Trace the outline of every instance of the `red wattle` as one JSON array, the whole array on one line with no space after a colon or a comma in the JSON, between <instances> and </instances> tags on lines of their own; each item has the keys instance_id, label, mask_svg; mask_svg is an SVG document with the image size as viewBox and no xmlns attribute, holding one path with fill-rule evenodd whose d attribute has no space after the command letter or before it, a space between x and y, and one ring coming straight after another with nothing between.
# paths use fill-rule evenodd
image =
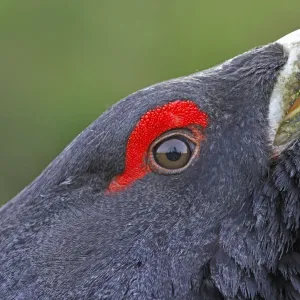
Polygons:
<instances>
[{"instance_id":1,"label":"red wattle","mask_svg":"<svg viewBox=\"0 0 300 300\"><path fill-rule=\"evenodd\" d=\"M193 124L198 125L204 128L208 126L208 118L207 114L200 110L194 102L189 100L177 100L161 106L159 106L147 112L142 116L129 137L126 150L124 172L114 178L109 185L107 191L109 193L123 190L135 181L145 176L150 170L147 161L148 150L153 141L163 133L170 130L178 128L183 128Z\"/></svg>"}]
</instances>

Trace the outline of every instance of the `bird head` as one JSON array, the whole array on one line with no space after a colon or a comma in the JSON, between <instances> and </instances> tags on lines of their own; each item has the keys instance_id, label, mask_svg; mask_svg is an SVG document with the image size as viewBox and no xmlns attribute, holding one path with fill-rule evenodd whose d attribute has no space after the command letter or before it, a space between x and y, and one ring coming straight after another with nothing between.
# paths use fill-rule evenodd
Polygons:
<instances>
[{"instance_id":1,"label":"bird head","mask_svg":"<svg viewBox=\"0 0 300 300\"><path fill-rule=\"evenodd\" d=\"M20 259L20 263L29 275L37 278L40 286L36 289L45 293L49 288L56 297L78 297L82 295L91 299L195 299L201 288L201 279L210 277L207 265L222 246L220 231L224 223L237 218L241 213L250 212L253 206L252 195L263 183L272 166L284 152L291 148L299 136L300 86L300 31L296 31L278 41L249 51L213 68L187 76L160 83L141 90L125 98L111 107L77 137L45 170L36 180L0 210L2 228L12 228L15 240L22 242L27 250ZM0 243L0 249L12 247L12 235ZM35 295L30 284L27 289L23 287L24 295ZM13 260L14 249L10 249L7 255Z\"/></svg>"}]
</instances>

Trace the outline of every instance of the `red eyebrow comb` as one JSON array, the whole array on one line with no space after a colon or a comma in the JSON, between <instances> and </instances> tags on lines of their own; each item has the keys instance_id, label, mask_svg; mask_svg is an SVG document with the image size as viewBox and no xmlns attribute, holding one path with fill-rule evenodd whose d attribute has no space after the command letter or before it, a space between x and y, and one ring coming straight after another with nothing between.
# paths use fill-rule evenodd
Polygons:
<instances>
[{"instance_id":1,"label":"red eyebrow comb","mask_svg":"<svg viewBox=\"0 0 300 300\"><path fill-rule=\"evenodd\" d=\"M126 149L124 172L114 177L109 185L107 191L109 193L121 191L138 179L143 177L151 171L146 161L148 150L153 141L163 133L169 130L179 128L183 128L194 124L206 128L208 124L208 116L205 112L201 111L197 105L192 100L176 100L161 106L159 106L145 113L138 122L129 137Z\"/></svg>"}]
</instances>

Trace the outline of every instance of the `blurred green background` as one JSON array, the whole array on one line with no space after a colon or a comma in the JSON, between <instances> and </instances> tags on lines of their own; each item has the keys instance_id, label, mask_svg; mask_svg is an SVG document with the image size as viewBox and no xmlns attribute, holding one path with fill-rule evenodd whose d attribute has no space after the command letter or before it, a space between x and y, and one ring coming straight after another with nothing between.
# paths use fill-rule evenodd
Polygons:
<instances>
[{"instance_id":1,"label":"blurred green background","mask_svg":"<svg viewBox=\"0 0 300 300\"><path fill-rule=\"evenodd\" d=\"M270 42L300 27L300 1L255 0L249 1L206 1L160 0L142 1L120 0L116 1L94 0L43 0L0 0L0 134L1 138L0 157L0 204L5 203L35 178L44 168L75 136L113 103L136 90L159 81L191 73L214 65L256 46Z\"/></svg>"}]
</instances>

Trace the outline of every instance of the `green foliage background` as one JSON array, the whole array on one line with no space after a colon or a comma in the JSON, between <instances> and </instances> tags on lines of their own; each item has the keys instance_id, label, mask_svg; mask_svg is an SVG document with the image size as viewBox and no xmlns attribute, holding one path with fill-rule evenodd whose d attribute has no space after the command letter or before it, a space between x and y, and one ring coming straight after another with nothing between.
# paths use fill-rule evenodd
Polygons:
<instances>
[{"instance_id":1,"label":"green foliage background","mask_svg":"<svg viewBox=\"0 0 300 300\"><path fill-rule=\"evenodd\" d=\"M136 90L159 81L191 73L214 65L256 46L270 42L300 27L300 1L256 0L249 1L235 0L222 1L178 0L125 1L119 0L43 0L0 0L0 7L0 188L0 204L5 203L35 178L52 159L83 129L113 103Z\"/></svg>"}]
</instances>

